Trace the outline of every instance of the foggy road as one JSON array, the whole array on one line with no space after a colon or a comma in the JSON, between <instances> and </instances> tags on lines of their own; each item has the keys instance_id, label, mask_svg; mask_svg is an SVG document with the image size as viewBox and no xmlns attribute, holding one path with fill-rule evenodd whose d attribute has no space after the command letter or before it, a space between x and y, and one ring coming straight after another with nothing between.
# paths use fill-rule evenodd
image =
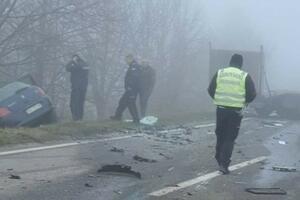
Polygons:
<instances>
[{"instance_id":1,"label":"foggy road","mask_svg":"<svg viewBox=\"0 0 300 200\"><path fill-rule=\"evenodd\" d=\"M298 183L300 179L299 172L280 172L271 170L273 166L286 166L299 168L299 136L300 122L292 121L283 121L275 123L261 119L250 119L243 122L241 131L234 151L231 165L238 169L232 171L230 175L224 176L217 172L217 165L213 157L215 141L214 128L212 123L193 128L191 133L184 127L177 130L167 131L143 131L138 135L108 139L59 148L47 149L1 156L0 163L0 199L6 200L11 199L34 200L41 199L46 200L50 199L75 200L83 199L92 200L111 200L126 199L130 200L153 199L175 199L179 200L186 199L223 200L240 199L244 200L257 199L296 199L300 195ZM97 172L103 165L121 164L131 166L133 171L141 173L141 179L132 176L119 173L101 173ZM287 191L287 195L255 195L245 192L245 189L251 187L279 187ZM133 159L134 155L154 161L152 162L143 162ZM11 174L20 176L21 179L10 179ZM163 190L168 192L159 193Z\"/></svg>"}]
</instances>

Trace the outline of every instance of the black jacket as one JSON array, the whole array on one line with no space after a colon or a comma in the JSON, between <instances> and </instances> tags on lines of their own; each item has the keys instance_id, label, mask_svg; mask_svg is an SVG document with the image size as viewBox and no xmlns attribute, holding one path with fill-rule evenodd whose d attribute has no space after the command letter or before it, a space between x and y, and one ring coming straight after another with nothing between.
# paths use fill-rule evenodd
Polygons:
<instances>
[{"instance_id":1,"label":"black jacket","mask_svg":"<svg viewBox=\"0 0 300 200\"><path fill-rule=\"evenodd\" d=\"M126 73L125 78L125 90L130 90L139 91L140 87L141 79L142 69L140 65L137 62L133 61L133 62L129 67Z\"/></svg>"},{"instance_id":2,"label":"black jacket","mask_svg":"<svg viewBox=\"0 0 300 200\"><path fill-rule=\"evenodd\" d=\"M88 73L89 71L87 63L81 59L79 59L79 60L76 64L74 61L70 61L67 65L65 70L71 73L71 81L72 89L86 89L86 88L88 84Z\"/></svg>"},{"instance_id":3,"label":"black jacket","mask_svg":"<svg viewBox=\"0 0 300 200\"><path fill-rule=\"evenodd\" d=\"M254 83L250 75L248 74L246 78L246 103L250 103L251 102L255 99L256 95L256 91ZM209 95L214 99L215 91L216 91L216 87L217 83L216 84L217 78L218 73L216 73L212 79L209 86L208 91Z\"/></svg>"}]
</instances>

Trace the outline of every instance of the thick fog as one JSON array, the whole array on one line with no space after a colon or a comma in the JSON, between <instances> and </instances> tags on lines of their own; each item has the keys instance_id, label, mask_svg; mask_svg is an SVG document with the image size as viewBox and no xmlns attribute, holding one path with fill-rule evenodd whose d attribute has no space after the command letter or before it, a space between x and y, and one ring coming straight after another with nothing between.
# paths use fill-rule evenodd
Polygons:
<instances>
[{"instance_id":1,"label":"thick fog","mask_svg":"<svg viewBox=\"0 0 300 200\"><path fill-rule=\"evenodd\" d=\"M212 1L206 0L203 4L205 12L206 22L210 29L212 45L217 47L224 48L247 50L259 50L259 46L263 45L265 53L265 64L269 82L272 90L299 90L299 75L300 71L299 66L300 61L299 52L300 42L299 38L300 34L300 30L298 23L300 16L299 8L300 2L296 0L283 1L277 0L241 0Z\"/></svg>"},{"instance_id":2,"label":"thick fog","mask_svg":"<svg viewBox=\"0 0 300 200\"><path fill-rule=\"evenodd\" d=\"M0 16L3 20L0 24L0 82L7 82L15 80L27 73L31 74L39 86L43 88L52 99L62 119L70 117L69 111L70 87L70 74L64 69L73 54L79 54L88 63L91 72L89 79L86 104L89 119L102 118L107 118L113 113L124 90L124 78L127 67L124 58L128 53L132 53L138 62L147 61L157 72L157 82L149 106L151 111L156 115L170 114L172 112L198 112L213 108L211 101L207 93L207 88L209 81L209 43L216 49L259 51L262 45L264 49L266 73L272 90L298 90L299 59L298 52L300 30L296 21L300 18L298 10L300 4L296 1L262 0L146 0L55 0L51 1L43 0L28 1L24 0L2 0L0 4Z\"/></svg>"}]
</instances>

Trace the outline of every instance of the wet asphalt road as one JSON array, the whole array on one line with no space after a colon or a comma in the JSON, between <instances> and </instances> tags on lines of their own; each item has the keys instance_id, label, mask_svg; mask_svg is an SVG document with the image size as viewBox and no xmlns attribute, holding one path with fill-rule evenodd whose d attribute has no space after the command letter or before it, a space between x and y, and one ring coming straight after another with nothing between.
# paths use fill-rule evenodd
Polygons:
<instances>
[{"instance_id":1,"label":"wet asphalt road","mask_svg":"<svg viewBox=\"0 0 300 200\"><path fill-rule=\"evenodd\" d=\"M51 200L117 200L121 199L128 200L156 199L177 200L187 199L196 200L229 200L236 199L243 200L266 199L278 200L285 199L297 200L300 195L299 176L300 157L298 153L300 149L300 141L299 136L300 122L281 122L274 126L260 119L251 119L243 122L242 127L233 155L233 165L261 156L268 156L267 161L248 166L233 172L227 176L219 176L215 178L160 197L150 197L148 193L170 186L174 186L179 183L217 170L217 166L213 158L215 141L214 127L209 127L197 129L192 129L191 135L184 128L177 131L163 132L147 131L140 137L88 144L75 146L0 157L0 200ZM133 170L141 173L142 178L138 179L132 176L114 173L97 173L98 169L107 164L123 164L131 166ZM287 191L287 195L282 196L274 195L255 195L245 192L246 187L279 187ZM272 166L287 166L297 168L298 172L278 172L272 170ZM153 163L139 162L132 158L136 155L158 161ZM9 179L10 174L19 175L22 179ZM109 151L114 147L125 150L123 152L115 152ZM287 144L279 144L279 141L285 141Z\"/></svg>"}]
</instances>

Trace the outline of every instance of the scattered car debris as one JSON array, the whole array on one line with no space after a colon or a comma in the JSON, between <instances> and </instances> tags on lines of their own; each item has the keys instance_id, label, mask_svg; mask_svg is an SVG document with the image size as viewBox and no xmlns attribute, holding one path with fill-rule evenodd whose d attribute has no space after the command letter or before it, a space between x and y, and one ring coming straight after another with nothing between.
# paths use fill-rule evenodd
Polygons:
<instances>
[{"instance_id":1,"label":"scattered car debris","mask_svg":"<svg viewBox=\"0 0 300 200\"><path fill-rule=\"evenodd\" d=\"M285 141L279 140L278 143L282 145L286 145L288 143Z\"/></svg>"},{"instance_id":2,"label":"scattered car debris","mask_svg":"<svg viewBox=\"0 0 300 200\"><path fill-rule=\"evenodd\" d=\"M197 192L201 190L207 190L207 188L208 187L204 186L208 184L204 184L202 183L198 185L193 189Z\"/></svg>"},{"instance_id":3,"label":"scattered car debris","mask_svg":"<svg viewBox=\"0 0 300 200\"><path fill-rule=\"evenodd\" d=\"M37 181L41 182L50 183L52 182L50 180L41 179Z\"/></svg>"},{"instance_id":4,"label":"scattered car debris","mask_svg":"<svg viewBox=\"0 0 300 200\"><path fill-rule=\"evenodd\" d=\"M246 182L237 181L234 183L239 184L249 184Z\"/></svg>"},{"instance_id":5,"label":"scattered car debris","mask_svg":"<svg viewBox=\"0 0 300 200\"><path fill-rule=\"evenodd\" d=\"M87 176L90 178L97 178L98 176L90 174L90 175Z\"/></svg>"},{"instance_id":6,"label":"scattered car debris","mask_svg":"<svg viewBox=\"0 0 300 200\"><path fill-rule=\"evenodd\" d=\"M168 160L169 160L173 158L162 153L159 153L160 156L162 156Z\"/></svg>"},{"instance_id":7,"label":"scattered car debris","mask_svg":"<svg viewBox=\"0 0 300 200\"><path fill-rule=\"evenodd\" d=\"M235 153L242 154L243 153L242 150L237 150L237 152Z\"/></svg>"},{"instance_id":8,"label":"scattered car debris","mask_svg":"<svg viewBox=\"0 0 300 200\"><path fill-rule=\"evenodd\" d=\"M276 127L281 127L284 125L282 123L276 122L270 122L264 121L263 123L264 127L271 127L269 128Z\"/></svg>"},{"instance_id":9,"label":"scattered car debris","mask_svg":"<svg viewBox=\"0 0 300 200\"><path fill-rule=\"evenodd\" d=\"M295 172L298 170L296 168L292 167L286 167L274 166L271 168L275 171L288 172Z\"/></svg>"},{"instance_id":10,"label":"scattered car debris","mask_svg":"<svg viewBox=\"0 0 300 200\"><path fill-rule=\"evenodd\" d=\"M187 138L183 140L186 141L188 143L193 143L193 141L191 139Z\"/></svg>"},{"instance_id":11,"label":"scattered car debris","mask_svg":"<svg viewBox=\"0 0 300 200\"><path fill-rule=\"evenodd\" d=\"M177 184L168 184L164 186L168 187L179 187L179 185Z\"/></svg>"},{"instance_id":12,"label":"scattered car debris","mask_svg":"<svg viewBox=\"0 0 300 200\"><path fill-rule=\"evenodd\" d=\"M171 167L167 170L170 172L174 170L174 167Z\"/></svg>"},{"instance_id":13,"label":"scattered car debris","mask_svg":"<svg viewBox=\"0 0 300 200\"><path fill-rule=\"evenodd\" d=\"M214 135L215 133L211 131L208 131L207 134L210 135Z\"/></svg>"},{"instance_id":14,"label":"scattered car debris","mask_svg":"<svg viewBox=\"0 0 300 200\"><path fill-rule=\"evenodd\" d=\"M156 160L144 158L140 156L136 155L132 158L135 160L139 162L155 163L158 162Z\"/></svg>"},{"instance_id":15,"label":"scattered car debris","mask_svg":"<svg viewBox=\"0 0 300 200\"><path fill-rule=\"evenodd\" d=\"M122 193L122 192L118 190L119 191L115 190L113 192L119 195L123 194Z\"/></svg>"},{"instance_id":16,"label":"scattered car debris","mask_svg":"<svg viewBox=\"0 0 300 200\"><path fill-rule=\"evenodd\" d=\"M102 173L105 172L126 174L136 177L140 179L142 178L141 173L133 171L130 166L125 165L121 165L117 164L115 165L106 165L102 167L102 168L98 170L98 173Z\"/></svg>"},{"instance_id":17,"label":"scattered car debris","mask_svg":"<svg viewBox=\"0 0 300 200\"><path fill-rule=\"evenodd\" d=\"M193 194L189 192L187 192L188 197L189 196L193 196Z\"/></svg>"},{"instance_id":18,"label":"scattered car debris","mask_svg":"<svg viewBox=\"0 0 300 200\"><path fill-rule=\"evenodd\" d=\"M22 178L18 175L10 174L10 177L8 178L13 179L20 179Z\"/></svg>"},{"instance_id":19,"label":"scattered car debris","mask_svg":"<svg viewBox=\"0 0 300 200\"><path fill-rule=\"evenodd\" d=\"M85 183L85 187L93 187L91 184L87 183Z\"/></svg>"},{"instance_id":20,"label":"scattered car debris","mask_svg":"<svg viewBox=\"0 0 300 200\"><path fill-rule=\"evenodd\" d=\"M124 149L121 149L114 147L111 149L110 150L111 152L124 153Z\"/></svg>"},{"instance_id":21,"label":"scattered car debris","mask_svg":"<svg viewBox=\"0 0 300 200\"><path fill-rule=\"evenodd\" d=\"M247 188L246 191L247 192L254 194L269 195L286 195L287 193L286 191L280 188Z\"/></svg>"},{"instance_id":22,"label":"scattered car debris","mask_svg":"<svg viewBox=\"0 0 300 200\"><path fill-rule=\"evenodd\" d=\"M187 136L188 135L192 135L193 132L191 128L187 128L186 131Z\"/></svg>"}]
</instances>

